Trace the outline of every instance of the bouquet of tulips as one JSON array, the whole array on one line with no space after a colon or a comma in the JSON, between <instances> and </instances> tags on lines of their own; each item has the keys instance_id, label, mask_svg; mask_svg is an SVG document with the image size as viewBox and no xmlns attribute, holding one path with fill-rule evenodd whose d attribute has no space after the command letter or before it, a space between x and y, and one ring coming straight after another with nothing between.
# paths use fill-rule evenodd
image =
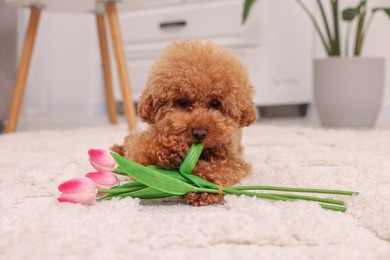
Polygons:
<instances>
[{"instance_id":1,"label":"bouquet of tulips","mask_svg":"<svg viewBox=\"0 0 390 260\"><path fill-rule=\"evenodd\" d=\"M143 166L107 150L97 149L89 150L90 163L98 171L89 173L83 178L78 178L67 181L59 185L58 189L62 193L58 199L61 202L65 202L80 203L84 205L89 205L95 202L115 198L130 197L144 199L158 199L176 196L180 196L190 193L212 193L242 195L274 200L292 201L299 200L306 200L317 201L322 208L338 211L346 211L345 203L340 200L302 195L295 194L298 193L315 193L345 195L356 195L359 193L351 191L332 190L267 186L222 186L208 181L198 176L191 174L202 152L203 148L203 144L193 144L178 170L170 170L162 168L158 166ZM119 185L119 181L116 174L128 176L135 180ZM254 192L255 190L270 191L278 191L278 193L260 192Z\"/></svg>"}]
</instances>

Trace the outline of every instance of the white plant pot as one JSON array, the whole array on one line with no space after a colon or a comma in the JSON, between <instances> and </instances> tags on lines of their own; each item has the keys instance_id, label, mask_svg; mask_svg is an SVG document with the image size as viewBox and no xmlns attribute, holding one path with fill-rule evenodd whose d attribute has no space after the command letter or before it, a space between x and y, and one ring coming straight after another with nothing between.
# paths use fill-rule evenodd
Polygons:
<instances>
[{"instance_id":1,"label":"white plant pot","mask_svg":"<svg viewBox=\"0 0 390 260\"><path fill-rule=\"evenodd\" d=\"M321 122L323 126L336 127L369 127L374 125L379 114L382 103L384 88L384 80L385 62L384 58L343 58L334 57L323 59L316 59L314 62L314 102Z\"/></svg>"}]
</instances>

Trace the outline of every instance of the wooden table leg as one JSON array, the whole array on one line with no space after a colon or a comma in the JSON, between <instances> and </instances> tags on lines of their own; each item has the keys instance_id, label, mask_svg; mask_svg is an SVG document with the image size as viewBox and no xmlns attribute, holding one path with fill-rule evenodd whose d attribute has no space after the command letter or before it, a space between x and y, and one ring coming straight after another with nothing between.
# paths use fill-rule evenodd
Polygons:
<instances>
[{"instance_id":1,"label":"wooden table leg","mask_svg":"<svg viewBox=\"0 0 390 260\"><path fill-rule=\"evenodd\" d=\"M106 31L105 26L105 19L103 14L96 14L96 19L97 23L100 48L102 60L103 74L105 85L106 101L109 119L110 123L115 124L117 123L117 115L114 97L112 83L112 78L110 65L108 48Z\"/></svg>"},{"instance_id":2,"label":"wooden table leg","mask_svg":"<svg viewBox=\"0 0 390 260\"><path fill-rule=\"evenodd\" d=\"M33 49L38 26L40 17L41 11L38 7L32 6L27 30L25 36L24 43L23 47L15 84L13 90L13 94L8 114L7 124L5 130L8 133L15 132L17 125L24 94L25 86L32 54Z\"/></svg>"},{"instance_id":3,"label":"wooden table leg","mask_svg":"<svg viewBox=\"0 0 390 260\"><path fill-rule=\"evenodd\" d=\"M133 131L137 129L136 120L136 116L135 109L132 97L125 55L124 49L123 42L120 30L119 21L117 14L116 6L115 2L107 2L106 5L106 11L110 27L111 34L115 57L118 71L119 79L121 87L124 109L125 114L129 129Z\"/></svg>"}]
</instances>

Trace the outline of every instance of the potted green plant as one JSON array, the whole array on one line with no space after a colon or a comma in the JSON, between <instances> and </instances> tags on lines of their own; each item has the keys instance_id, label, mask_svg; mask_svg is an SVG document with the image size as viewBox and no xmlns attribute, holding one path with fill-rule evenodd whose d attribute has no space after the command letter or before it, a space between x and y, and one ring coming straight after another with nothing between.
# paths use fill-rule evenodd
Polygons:
<instances>
[{"instance_id":1,"label":"potted green plant","mask_svg":"<svg viewBox=\"0 0 390 260\"><path fill-rule=\"evenodd\" d=\"M348 8L340 12L338 0L328 0L331 7L331 13L328 17L322 0L315 1L320 12L320 17L316 18L312 11L300 0L295 0L309 17L320 39L322 45L328 57L314 60L313 75L314 84L313 85L314 101L322 125L336 127L357 127L374 126L380 111L384 88L384 72L385 62L384 58L361 57L362 49L370 26L375 14L382 12L390 16L390 7L375 7L369 12L367 5L367 0L359 0L356 6ZM257 0L245 0L242 17L244 23L248 17L252 6ZM351 26L356 25L353 47L353 51L350 51ZM342 42L340 26L342 20L347 23L345 37ZM322 28L319 23L318 19L322 20Z\"/></svg>"}]
</instances>

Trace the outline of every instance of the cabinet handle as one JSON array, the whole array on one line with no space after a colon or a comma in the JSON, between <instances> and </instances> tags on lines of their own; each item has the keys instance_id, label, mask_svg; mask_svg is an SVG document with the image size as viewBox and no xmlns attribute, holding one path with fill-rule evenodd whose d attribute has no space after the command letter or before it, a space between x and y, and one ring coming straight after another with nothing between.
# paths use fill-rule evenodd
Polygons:
<instances>
[{"instance_id":1,"label":"cabinet handle","mask_svg":"<svg viewBox=\"0 0 390 260\"><path fill-rule=\"evenodd\" d=\"M187 23L186 22L185 20L181 20L177 21L173 21L165 22L161 22L159 26L160 28L160 29L177 28L185 27Z\"/></svg>"}]
</instances>

